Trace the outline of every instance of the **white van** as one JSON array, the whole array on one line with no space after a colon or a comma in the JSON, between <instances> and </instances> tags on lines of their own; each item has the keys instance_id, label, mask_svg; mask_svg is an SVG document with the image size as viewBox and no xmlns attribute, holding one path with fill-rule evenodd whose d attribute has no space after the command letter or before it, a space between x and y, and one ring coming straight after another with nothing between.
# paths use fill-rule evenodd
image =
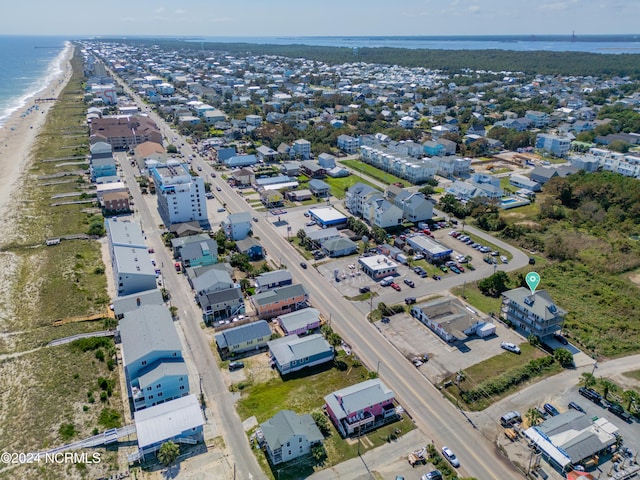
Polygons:
<instances>
[{"instance_id":1,"label":"white van","mask_svg":"<svg viewBox=\"0 0 640 480\"><path fill-rule=\"evenodd\" d=\"M384 277L380 284L382 286L388 286L392 284L394 280L395 279L391 276Z\"/></svg>"}]
</instances>

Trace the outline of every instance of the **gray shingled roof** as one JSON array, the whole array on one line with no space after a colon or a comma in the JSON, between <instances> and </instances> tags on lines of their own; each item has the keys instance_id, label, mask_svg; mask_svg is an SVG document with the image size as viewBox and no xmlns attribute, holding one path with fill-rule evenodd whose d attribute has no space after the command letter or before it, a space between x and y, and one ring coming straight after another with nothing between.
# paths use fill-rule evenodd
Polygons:
<instances>
[{"instance_id":1,"label":"gray shingled roof","mask_svg":"<svg viewBox=\"0 0 640 480\"><path fill-rule=\"evenodd\" d=\"M204 309L208 306L215 305L223 303L240 304L244 298L241 289L233 287L235 288L231 288L214 291L207 294L198 294L197 300L200 306Z\"/></svg>"},{"instance_id":2,"label":"gray shingled roof","mask_svg":"<svg viewBox=\"0 0 640 480\"><path fill-rule=\"evenodd\" d=\"M286 270L277 270L275 271L267 272L259 275L255 280L256 286L269 285L275 283L279 283L285 281L291 280L292 276L290 272Z\"/></svg>"},{"instance_id":3,"label":"gray shingled roof","mask_svg":"<svg viewBox=\"0 0 640 480\"><path fill-rule=\"evenodd\" d=\"M216 269L209 269L203 274L192 279L192 287L197 292L201 292L209 290L210 288L222 285L226 285L229 289L233 284L231 277L227 271Z\"/></svg>"},{"instance_id":4,"label":"gray shingled roof","mask_svg":"<svg viewBox=\"0 0 640 480\"><path fill-rule=\"evenodd\" d=\"M529 311L536 315L543 320L553 319L557 316L562 316L566 315L566 311L556 306L548 293L544 290L537 291L532 296L528 288L520 287L515 289L504 292L503 296L515 303L524 307Z\"/></svg>"},{"instance_id":5,"label":"gray shingled roof","mask_svg":"<svg viewBox=\"0 0 640 480\"><path fill-rule=\"evenodd\" d=\"M160 289L154 289L116 298L113 302L113 310L116 315L121 315L127 312L135 310L145 305L163 305L164 303Z\"/></svg>"},{"instance_id":6,"label":"gray shingled roof","mask_svg":"<svg viewBox=\"0 0 640 480\"><path fill-rule=\"evenodd\" d=\"M169 311L165 306L147 305L127 314L119 321L118 328L121 334L123 355L125 364L128 364L154 351L181 351L181 344Z\"/></svg>"},{"instance_id":7,"label":"gray shingled roof","mask_svg":"<svg viewBox=\"0 0 640 480\"><path fill-rule=\"evenodd\" d=\"M300 310L279 316L278 319L279 323L288 331L293 331L319 321L320 313L316 308L306 308Z\"/></svg>"},{"instance_id":8,"label":"gray shingled roof","mask_svg":"<svg viewBox=\"0 0 640 480\"><path fill-rule=\"evenodd\" d=\"M224 348L230 345L236 345L244 343L248 341L263 337L267 337L271 335L271 331L268 323L264 320L260 320L255 322L254 322L229 329L215 335L216 342L220 348Z\"/></svg>"},{"instance_id":9,"label":"gray shingled roof","mask_svg":"<svg viewBox=\"0 0 640 480\"><path fill-rule=\"evenodd\" d=\"M275 415L260 426L266 441L272 451L279 449L289 441L294 436L305 436L308 442L315 443L323 440L323 436L310 414L299 415L290 410L282 410Z\"/></svg>"},{"instance_id":10,"label":"gray shingled roof","mask_svg":"<svg viewBox=\"0 0 640 480\"><path fill-rule=\"evenodd\" d=\"M289 299L307 294L306 290L302 284L294 284L275 288L264 292L259 293L253 296L253 300L256 305L261 306Z\"/></svg>"}]
</instances>

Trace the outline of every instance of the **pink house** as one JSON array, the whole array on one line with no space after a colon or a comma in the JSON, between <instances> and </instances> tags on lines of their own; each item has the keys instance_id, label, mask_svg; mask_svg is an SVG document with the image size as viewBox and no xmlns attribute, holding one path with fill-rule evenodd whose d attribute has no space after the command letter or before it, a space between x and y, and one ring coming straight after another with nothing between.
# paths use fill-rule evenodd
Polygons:
<instances>
[{"instance_id":1,"label":"pink house","mask_svg":"<svg viewBox=\"0 0 640 480\"><path fill-rule=\"evenodd\" d=\"M332 421L343 437L360 434L396 420L398 416L394 402L395 398L393 391L378 379L372 379L334 392L324 397L327 412Z\"/></svg>"}]
</instances>

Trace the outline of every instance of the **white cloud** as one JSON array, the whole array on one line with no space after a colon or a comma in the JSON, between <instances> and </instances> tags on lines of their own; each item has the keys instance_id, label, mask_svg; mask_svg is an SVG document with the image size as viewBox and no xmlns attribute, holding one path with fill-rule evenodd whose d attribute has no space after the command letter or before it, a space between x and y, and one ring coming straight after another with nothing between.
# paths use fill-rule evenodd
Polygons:
<instances>
[{"instance_id":1,"label":"white cloud","mask_svg":"<svg viewBox=\"0 0 640 480\"><path fill-rule=\"evenodd\" d=\"M187 13L189 11L182 9L176 9L174 13L179 15Z\"/></svg>"},{"instance_id":2,"label":"white cloud","mask_svg":"<svg viewBox=\"0 0 640 480\"><path fill-rule=\"evenodd\" d=\"M164 8L166 7L159 7L155 9L154 8L154 13L159 14L164 13L166 9Z\"/></svg>"}]
</instances>

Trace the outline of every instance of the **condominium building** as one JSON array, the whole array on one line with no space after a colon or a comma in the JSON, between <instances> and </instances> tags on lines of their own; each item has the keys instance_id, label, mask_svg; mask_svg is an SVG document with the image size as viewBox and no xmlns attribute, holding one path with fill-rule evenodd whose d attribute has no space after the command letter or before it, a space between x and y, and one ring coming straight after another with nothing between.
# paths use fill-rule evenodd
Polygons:
<instances>
[{"instance_id":1,"label":"condominium building","mask_svg":"<svg viewBox=\"0 0 640 480\"><path fill-rule=\"evenodd\" d=\"M150 172L156 187L159 214L167 227L172 224L193 221L203 223L207 222L207 214L204 181L200 176L192 177L186 164L181 164L171 160L164 165L159 164L150 168Z\"/></svg>"}]
</instances>

